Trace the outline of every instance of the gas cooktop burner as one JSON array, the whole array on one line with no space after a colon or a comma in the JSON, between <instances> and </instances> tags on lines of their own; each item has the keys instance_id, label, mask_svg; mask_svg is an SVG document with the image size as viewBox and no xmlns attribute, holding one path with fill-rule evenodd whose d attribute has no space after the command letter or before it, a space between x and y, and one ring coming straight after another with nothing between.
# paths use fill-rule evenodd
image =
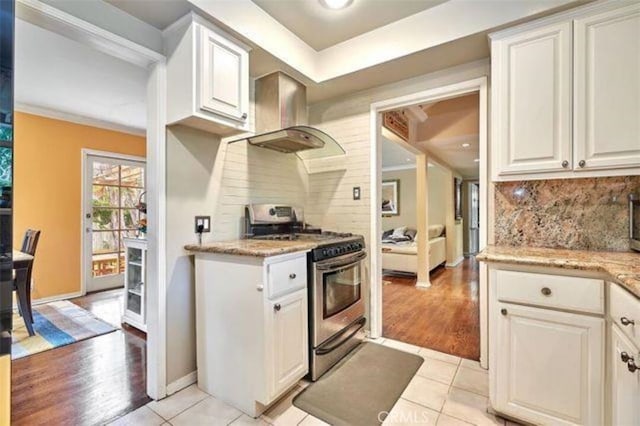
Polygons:
<instances>
[{"instance_id":1,"label":"gas cooktop burner","mask_svg":"<svg viewBox=\"0 0 640 426\"><path fill-rule=\"evenodd\" d=\"M335 240L350 238L354 237L354 235L350 233L342 233L325 231L320 233L291 233L271 234L255 236L251 237L254 239L285 241L308 240L314 241Z\"/></svg>"}]
</instances>

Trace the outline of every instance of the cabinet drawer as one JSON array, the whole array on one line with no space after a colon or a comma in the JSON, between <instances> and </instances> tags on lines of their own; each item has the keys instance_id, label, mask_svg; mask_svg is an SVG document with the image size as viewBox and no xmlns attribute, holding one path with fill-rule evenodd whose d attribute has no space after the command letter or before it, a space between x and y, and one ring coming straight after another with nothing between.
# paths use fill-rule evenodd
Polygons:
<instances>
[{"instance_id":1,"label":"cabinet drawer","mask_svg":"<svg viewBox=\"0 0 640 426\"><path fill-rule=\"evenodd\" d=\"M277 263L272 264L268 266L268 297L272 299L306 287L307 283L307 262L306 255Z\"/></svg>"},{"instance_id":2,"label":"cabinet drawer","mask_svg":"<svg viewBox=\"0 0 640 426\"><path fill-rule=\"evenodd\" d=\"M635 345L640 347L640 301L618 285L613 283L609 283L610 289L610 307L609 311L614 322L619 326L622 331Z\"/></svg>"},{"instance_id":3,"label":"cabinet drawer","mask_svg":"<svg viewBox=\"0 0 640 426\"><path fill-rule=\"evenodd\" d=\"M513 302L560 309L601 314L604 313L604 284L602 280L554 275L498 270L496 272L497 296L500 301Z\"/></svg>"}]
</instances>

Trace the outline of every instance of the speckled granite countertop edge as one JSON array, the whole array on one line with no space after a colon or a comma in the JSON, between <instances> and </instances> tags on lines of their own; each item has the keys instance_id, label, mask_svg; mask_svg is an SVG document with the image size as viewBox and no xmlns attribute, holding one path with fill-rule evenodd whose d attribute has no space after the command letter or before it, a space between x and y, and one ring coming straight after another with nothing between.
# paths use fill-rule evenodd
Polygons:
<instances>
[{"instance_id":1,"label":"speckled granite countertop edge","mask_svg":"<svg viewBox=\"0 0 640 426\"><path fill-rule=\"evenodd\" d=\"M640 299L640 253L628 252L607 252L593 251L537 248L501 246L489 246L477 255L476 259L483 262L546 267L587 271L602 273L607 276L607 280L618 284Z\"/></svg>"},{"instance_id":2,"label":"speckled granite countertop edge","mask_svg":"<svg viewBox=\"0 0 640 426\"><path fill-rule=\"evenodd\" d=\"M184 249L191 254L211 253L257 257L268 257L291 253L308 251L317 247L317 244L312 242L288 241L245 240L234 240L230 241L214 242L200 245L194 244L184 245Z\"/></svg>"}]
</instances>

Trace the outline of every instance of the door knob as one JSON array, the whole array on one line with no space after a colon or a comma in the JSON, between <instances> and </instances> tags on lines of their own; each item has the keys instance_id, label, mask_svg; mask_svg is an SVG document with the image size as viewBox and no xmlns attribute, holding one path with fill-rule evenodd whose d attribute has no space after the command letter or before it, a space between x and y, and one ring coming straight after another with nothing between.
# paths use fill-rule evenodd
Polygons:
<instances>
[{"instance_id":1,"label":"door knob","mask_svg":"<svg viewBox=\"0 0 640 426\"><path fill-rule=\"evenodd\" d=\"M621 359L622 362L627 363L631 360L632 361L634 361L634 359L632 356L628 355L628 353L624 351L622 351L620 355Z\"/></svg>"},{"instance_id":2,"label":"door knob","mask_svg":"<svg viewBox=\"0 0 640 426\"><path fill-rule=\"evenodd\" d=\"M295 279L297 275L295 273L291 273L289 276L290 279Z\"/></svg>"},{"instance_id":3,"label":"door knob","mask_svg":"<svg viewBox=\"0 0 640 426\"><path fill-rule=\"evenodd\" d=\"M247 113L243 113L241 117L243 119L241 120L246 120L248 116Z\"/></svg>"},{"instance_id":4,"label":"door knob","mask_svg":"<svg viewBox=\"0 0 640 426\"><path fill-rule=\"evenodd\" d=\"M543 287L541 290L541 293L546 296L550 296L552 293L551 289L547 287Z\"/></svg>"},{"instance_id":5,"label":"door knob","mask_svg":"<svg viewBox=\"0 0 640 426\"><path fill-rule=\"evenodd\" d=\"M505 308L501 309L501 314L504 316L506 316L508 312L507 313L507 309L503 309Z\"/></svg>"},{"instance_id":6,"label":"door knob","mask_svg":"<svg viewBox=\"0 0 640 426\"><path fill-rule=\"evenodd\" d=\"M624 326L633 325L631 326L635 325L635 321L633 319L629 319L626 317L621 317L620 319L620 323Z\"/></svg>"},{"instance_id":7,"label":"door knob","mask_svg":"<svg viewBox=\"0 0 640 426\"><path fill-rule=\"evenodd\" d=\"M274 309L275 311L279 311L281 310L281 306L279 303L274 305Z\"/></svg>"},{"instance_id":8,"label":"door knob","mask_svg":"<svg viewBox=\"0 0 640 426\"><path fill-rule=\"evenodd\" d=\"M640 369L635 363L636 362L632 359L627 362L627 367L629 372L634 373L639 369Z\"/></svg>"},{"instance_id":9,"label":"door knob","mask_svg":"<svg viewBox=\"0 0 640 426\"><path fill-rule=\"evenodd\" d=\"M586 161L584 160L580 160L578 164L580 168L584 168L586 164Z\"/></svg>"},{"instance_id":10,"label":"door knob","mask_svg":"<svg viewBox=\"0 0 640 426\"><path fill-rule=\"evenodd\" d=\"M262 292L264 288L265 287L261 284L260 284L256 286L257 290L257 291Z\"/></svg>"},{"instance_id":11,"label":"door knob","mask_svg":"<svg viewBox=\"0 0 640 426\"><path fill-rule=\"evenodd\" d=\"M562 167L565 168L567 168L569 166L569 162L566 160L565 159L562 163Z\"/></svg>"}]
</instances>

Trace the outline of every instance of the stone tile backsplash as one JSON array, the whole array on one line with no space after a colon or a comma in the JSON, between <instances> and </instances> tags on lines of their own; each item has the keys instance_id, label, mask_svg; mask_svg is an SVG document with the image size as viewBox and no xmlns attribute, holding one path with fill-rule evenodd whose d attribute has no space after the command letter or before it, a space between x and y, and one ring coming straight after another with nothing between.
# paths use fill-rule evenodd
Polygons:
<instances>
[{"instance_id":1,"label":"stone tile backsplash","mask_svg":"<svg viewBox=\"0 0 640 426\"><path fill-rule=\"evenodd\" d=\"M629 210L628 197L632 192L640 196L640 176L566 179L508 182L495 183L495 243L501 245L542 247L593 250L629 251Z\"/></svg>"}]
</instances>

